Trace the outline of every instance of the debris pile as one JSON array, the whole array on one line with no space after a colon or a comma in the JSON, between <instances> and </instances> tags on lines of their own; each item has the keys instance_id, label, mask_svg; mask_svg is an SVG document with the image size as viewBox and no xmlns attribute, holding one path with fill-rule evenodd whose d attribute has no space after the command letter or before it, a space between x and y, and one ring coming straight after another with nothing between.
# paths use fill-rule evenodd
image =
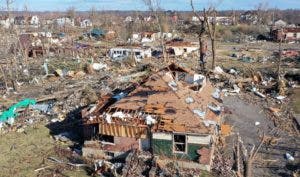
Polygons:
<instances>
[{"instance_id":1,"label":"debris pile","mask_svg":"<svg viewBox=\"0 0 300 177\"><path fill-rule=\"evenodd\" d=\"M148 176L152 166L152 155L149 153L145 152L141 152L133 151L134 152L130 152L128 156L126 157L125 164L122 170L122 176Z\"/></svg>"},{"instance_id":2,"label":"debris pile","mask_svg":"<svg viewBox=\"0 0 300 177\"><path fill-rule=\"evenodd\" d=\"M215 85L219 88L220 91L216 90L213 95L214 99L219 97L219 92L222 92L222 96L238 95L245 100L254 104L262 103L262 106L265 107L265 111L274 122L275 125L286 130L286 131L291 133L294 131L299 132L295 128L293 115L292 117L291 112L285 105L289 103L290 101L287 94L288 85L286 85L286 80L282 79L278 82L273 78L269 76L265 76L259 72L252 74L247 78L245 78L231 69L226 72L220 67L218 65L210 75L210 77ZM281 114L279 114L279 109L269 109L269 107L282 107ZM249 96L250 93L251 96L251 91L257 98ZM292 89L291 85L289 89Z\"/></svg>"}]
</instances>

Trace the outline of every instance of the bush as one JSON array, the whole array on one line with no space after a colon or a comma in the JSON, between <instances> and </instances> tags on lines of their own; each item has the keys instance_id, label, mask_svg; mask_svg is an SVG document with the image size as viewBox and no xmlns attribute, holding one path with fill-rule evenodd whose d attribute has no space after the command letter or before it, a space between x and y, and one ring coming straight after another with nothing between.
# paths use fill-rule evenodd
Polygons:
<instances>
[{"instance_id":1,"label":"bush","mask_svg":"<svg viewBox=\"0 0 300 177\"><path fill-rule=\"evenodd\" d=\"M251 36L255 38L257 38L257 36L262 35L267 36L269 31L263 26L249 25L241 24L243 25L229 26L218 26L217 31L217 37L220 38L225 41L233 41L240 37L241 36Z\"/></svg>"}]
</instances>

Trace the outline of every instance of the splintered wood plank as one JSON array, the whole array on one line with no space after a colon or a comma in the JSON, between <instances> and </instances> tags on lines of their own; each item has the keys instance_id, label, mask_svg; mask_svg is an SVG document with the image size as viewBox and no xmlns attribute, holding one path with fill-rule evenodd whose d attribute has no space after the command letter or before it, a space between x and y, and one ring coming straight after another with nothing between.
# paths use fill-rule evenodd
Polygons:
<instances>
[{"instance_id":1,"label":"splintered wood plank","mask_svg":"<svg viewBox=\"0 0 300 177\"><path fill-rule=\"evenodd\" d=\"M128 136L131 137L133 137L133 129L130 125L128 128L129 132L128 130L129 133Z\"/></svg>"},{"instance_id":2,"label":"splintered wood plank","mask_svg":"<svg viewBox=\"0 0 300 177\"><path fill-rule=\"evenodd\" d=\"M112 127L112 132L113 136L116 136L116 125L110 127Z\"/></svg>"},{"instance_id":3,"label":"splintered wood plank","mask_svg":"<svg viewBox=\"0 0 300 177\"><path fill-rule=\"evenodd\" d=\"M126 126L122 126L122 133L123 131L122 136L128 137L128 130L124 127Z\"/></svg>"},{"instance_id":4,"label":"splintered wood plank","mask_svg":"<svg viewBox=\"0 0 300 177\"><path fill-rule=\"evenodd\" d=\"M117 136L121 136L120 132L120 128L121 128L118 124L116 127L116 134Z\"/></svg>"}]
</instances>

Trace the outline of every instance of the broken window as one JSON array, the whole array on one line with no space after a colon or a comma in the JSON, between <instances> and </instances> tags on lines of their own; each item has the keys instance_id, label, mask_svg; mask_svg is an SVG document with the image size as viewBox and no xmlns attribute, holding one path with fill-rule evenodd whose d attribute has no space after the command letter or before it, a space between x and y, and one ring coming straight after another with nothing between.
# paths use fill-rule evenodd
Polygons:
<instances>
[{"instance_id":1,"label":"broken window","mask_svg":"<svg viewBox=\"0 0 300 177\"><path fill-rule=\"evenodd\" d=\"M186 153L186 135L175 134L173 137L173 149L175 153Z\"/></svg>"},{"instance_id":2,"label":"broken window","mask_svg":"<svg viewBox=\"0 0 300 177\"><path fill-rule=\"evenodd\" d=\"M116 155L112 152L106 152L105 154L108 156L113 157Z\"/></svg>"},{"instance_id":3,"label":"broken window","mask_svg":"<svg viewBox=\"0 0 300 177\"><path fill-rule=\"evenodd\" d=\"M171 47L168 51L169 54L171 55L175 55L175 50L172 48Z\"/></svg>"},{"instance_id":4,"label":"broken window","mask_svg":"<svg viewBox=\"0 0 300 177\"><path fill-rule=\"evenodd\" d=\"M103 134L100 138L100 141L102 141L110 143L114 143L114 136L104 135Z\"/></svg>"},{"instance_id":5,"label":"broken window","mask_svg":"<svg viewBox=\"0 0 300 177\"><path fill-rule=\"evenodd\" d=\"M189 88L194 91L199 91L202 86L200 85L196 85L194 86L190 86Z\"/></svg>"},{"instance_id":6,"label":"broken window","mask_svg":"<svg viewBox=\"0 0 300 177\"><path fill-rule=\"evenodd\" d=\"M294 35L294 38L297 38L297 33L294 33L293 37Z\"/></svg>"}]
</instances>

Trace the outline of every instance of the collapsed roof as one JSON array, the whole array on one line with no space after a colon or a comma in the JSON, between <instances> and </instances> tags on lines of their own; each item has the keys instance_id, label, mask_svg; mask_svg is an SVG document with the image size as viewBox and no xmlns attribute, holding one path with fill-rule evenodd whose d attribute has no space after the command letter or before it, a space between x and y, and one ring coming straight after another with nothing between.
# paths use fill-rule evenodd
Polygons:
<instances>
[{"instance_id":1,"label":"collapsed roof","mask_svg":"<svg viewBox=\"0 0 300 177\"><path fill-rule=\"evenodd\" d=\"M93 124L98 123L124 125L130 125L142 128L152 125L152 131L159 132L181 132L203 134L213 134L215 125L219 123L219 114L220 108L217 102L211 95L215 90L206 77L173 64L148 77L143 83L136 87L129 93L120 94L113 97L103 97L95 107L88 111L83 112L84 124Z\"/></svg>"}]
</instances>

